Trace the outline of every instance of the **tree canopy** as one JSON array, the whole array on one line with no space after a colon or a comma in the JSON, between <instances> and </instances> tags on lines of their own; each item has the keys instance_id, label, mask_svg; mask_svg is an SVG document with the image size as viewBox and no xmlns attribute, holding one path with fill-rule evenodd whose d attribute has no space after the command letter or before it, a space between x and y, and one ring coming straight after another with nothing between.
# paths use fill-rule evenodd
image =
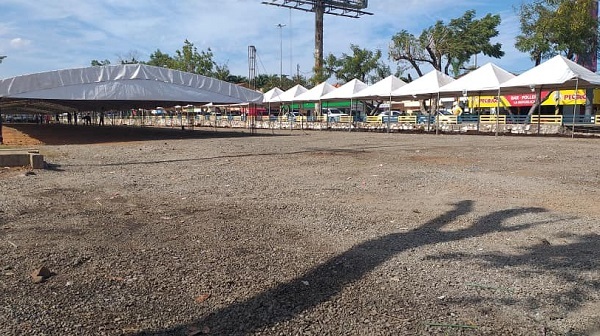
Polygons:
<instances>
[{"instance_id":1,"label":"tree canopy","mask_svg":"<svg viewBox=\"0 0 600 336\"><path fill-rule=\"evenodd\" d=\"M544 60L561 53L572 60L577 56L591 55L595 58L598 51L598 17L591 15L593 6L597 6L597 0L537 0L521 5L518 10L520 19L521 34L516 37L516 48L520 51L528 53L537 66Z\"/></svg>"},{"instance_id":2,"label":"tree canopy","mask_svg":"<svg viewBox=\"0 0 600 336\"><path fill-rule=\"evenodd\" d=\"M365 82L375 82L388 76L391 74L390 68L381 61L382 54L380 50L372 51L365 49L361 49L358 45L351 44L350 47L352 54L343 53L340 57L330 54L324 59L324 70L328 78L333 75L340 81L347 82L355 78Z\"/></svg>"},{"instance_id":3,"label":"tree canopy","mask_svg":"<svg viewBox=\"0 0 600 336\"><path fill-rule=\"evenodd\" d=\"M449 75L451 69L457 76L463 69L472 56L482 53L487 56L499 58L505 54L501 49L502 45L498 43L492 43L491 39L499 35L498 28L501 21L500 16L489 14L480 19L475 18L476 14L475 10L468 10L461 17L453 19L446 23L439 19L434 25L423 30L418 37L404 29L392 36L392 43L389 50L389 57L398 62L406 69L413 68L420 76L424 75L421 66L426 64Z\"/></svg>"}]
</instances>

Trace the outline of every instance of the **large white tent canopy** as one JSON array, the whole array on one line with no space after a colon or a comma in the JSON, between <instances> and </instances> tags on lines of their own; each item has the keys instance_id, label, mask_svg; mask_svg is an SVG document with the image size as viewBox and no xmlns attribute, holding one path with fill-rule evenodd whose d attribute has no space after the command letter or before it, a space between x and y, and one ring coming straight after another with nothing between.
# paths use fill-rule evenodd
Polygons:
<instances>
[{"instance_id":1,"label":"large white tent canopy","mask_svg":"<svg viewBox=\"0 0 600 336\"><path fill-rule=\"evenodd\" d=\"M325 95L337 89L332 85L326 82L324 82L297 96L296 99L297 101L314 102L318 101Z\"/></svg>"},{"instance_id":2,"label":"large white tent canopy","mask_svg":"<svg viewBox=\"0 0 600 336\"><path fill-rule=\"evenodd\" d=\"M373 99L390 97L392 92L407 84L405 82L393 75L391 75L374 84L354 94L353 98Z\"/></svg>"},{"instance_id":3,"label":"large white tent canopy","mask_svg":"<svg viewBox=\"0 0 600 336\"><path fill-rule=\"evenodd\" d=\"M299 84L298 84L293 87L287 90L275 98L273 102L291 102L296 101L296 97L303 93L307 92L308 90L303 86Z\"/></svg>"},{"instance_id":4,"label":"large white tent canopy","mask_svg":"<svg viewBox=\"0 0 600 336\"><path fill-rule=\"evenodd\" d=\"M263 103L267 103L278 102L278 96L285 92L284 91L277 87L274 88L264 93L263 98Z\"/></svg>"},{"instance_id":5,"label":"large white tent canopy","mask_svg":"<svg viewBox=\"0 0 600 336\"><path fill-rule=\"evenodd\" d=\"M368 85L358 79L354 79L350 81L331 92L321 97L322 100L333 100L352 99L355 94L364 89L368 87Z\"/></svg>"},{"instance_id":6,"label":"large white tent canopy","mask_svg":"<svg viewBox=\"0 0 600 336\"><path fill-rule=\"evenodd\" d=\"M600 87L600 75L593 72L561 55L558 55L512 79L501 84L501 92L518 92L532 90L543 90L541 89L553 90L578 87L583 88Z\"/></svg>"},{"instance_id":7,"label":"large white tent canopy","mask_svg":"<svg viewBox=\"0 0 600 336\"><path fill-rule=\"evenodd\" d=\"M437 70L433 70L428 73L392 92L391 95L395 97L413 99L426 99L439 92L440 88L456 80L455 79Z\"/></svg>"},{"instance_id":8,"label":"large white tent canopy","mask_svg":"<svg viewBox=\"0 0 600 336\"><path fill-rule=\"evenodd\" d=\"M60 70L19 76L0 80L0 99L7 100L48 101L73 108L90 110L95 109L128 108L153 108L159 105L179 105L209 103L230 104L262 102L263 95L259 92L220 80L204 76L170 69L139 64L126 64L124 65L98 66L84 68Z\"/></svg>"},{"instance_id":9,"label":"large white tent canopy","mask_svg":"<svg viewBox=\"0 0 600 336\"><path fill-rule=\"evenodd\" d=\"M439 89L440 96L447 97L455 95L470 94L497 94L500 85L517 76L491 63L487 63L479 68L444 86Z\"/></svg>"}]
</instances>

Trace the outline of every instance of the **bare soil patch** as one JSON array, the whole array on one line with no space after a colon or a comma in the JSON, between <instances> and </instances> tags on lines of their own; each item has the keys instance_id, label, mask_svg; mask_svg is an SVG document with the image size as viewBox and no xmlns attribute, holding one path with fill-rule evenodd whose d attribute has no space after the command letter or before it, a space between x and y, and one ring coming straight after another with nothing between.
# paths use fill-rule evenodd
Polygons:
<instances>
[{"instance_id":1,"label":"bare soil patch","mask_svg":"<svg viewBox=\"0 0 600 336\"><path fill-rule=\"evenodd\" d=\"M155 335L597 335L600 331L600 272L598 182L600 178L598 139L583 139L321 132L249 132L205 129L191 131L57 125L27 125L13 128L46 145L37 145L51 167L34 175L0 174L0 334ZM41 283L32 282L31 272L45 265L53 274Z\"/></svg>"}]
</instances>

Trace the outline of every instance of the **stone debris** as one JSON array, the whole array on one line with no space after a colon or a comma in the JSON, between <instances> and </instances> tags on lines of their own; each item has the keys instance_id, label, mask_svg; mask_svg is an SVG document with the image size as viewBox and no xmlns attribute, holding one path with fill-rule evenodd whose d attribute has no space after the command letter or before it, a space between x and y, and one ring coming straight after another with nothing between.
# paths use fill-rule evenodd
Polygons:
<instances>
[{"instance_id":1,"label":"stone debris","mask_svg":"<svg viewBox=\"0 0 600 336\"><path fill-rule=\"evenodd\" d=\"M47 267L43 266L31 272L31 275L33 283L41 283L50 278L53 274Z\"/></svg>"}]
</instances>

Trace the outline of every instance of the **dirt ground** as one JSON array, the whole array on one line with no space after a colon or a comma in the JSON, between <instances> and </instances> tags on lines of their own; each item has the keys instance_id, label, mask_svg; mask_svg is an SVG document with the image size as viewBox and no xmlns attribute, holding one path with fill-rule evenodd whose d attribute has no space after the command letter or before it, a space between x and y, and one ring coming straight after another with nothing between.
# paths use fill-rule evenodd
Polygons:
<instances>
[{"instance_id":1,"label":"dirt ground","mask_svg":"<svg viewBox=\"0 0 600 336\"><path fill-rule=\"evenodd\" d=\"M314 131L265 131L197 129L193 131L62 125L20 125L3 129L7 146L36 147L43 153L49 168L28 174L20 168L0 172L0 335L537 335L600 335L600 165L600 139L361 133ZM51 273L41 279L33 279L30 272L45 265Z\"/></svg>"}]
</instances>

